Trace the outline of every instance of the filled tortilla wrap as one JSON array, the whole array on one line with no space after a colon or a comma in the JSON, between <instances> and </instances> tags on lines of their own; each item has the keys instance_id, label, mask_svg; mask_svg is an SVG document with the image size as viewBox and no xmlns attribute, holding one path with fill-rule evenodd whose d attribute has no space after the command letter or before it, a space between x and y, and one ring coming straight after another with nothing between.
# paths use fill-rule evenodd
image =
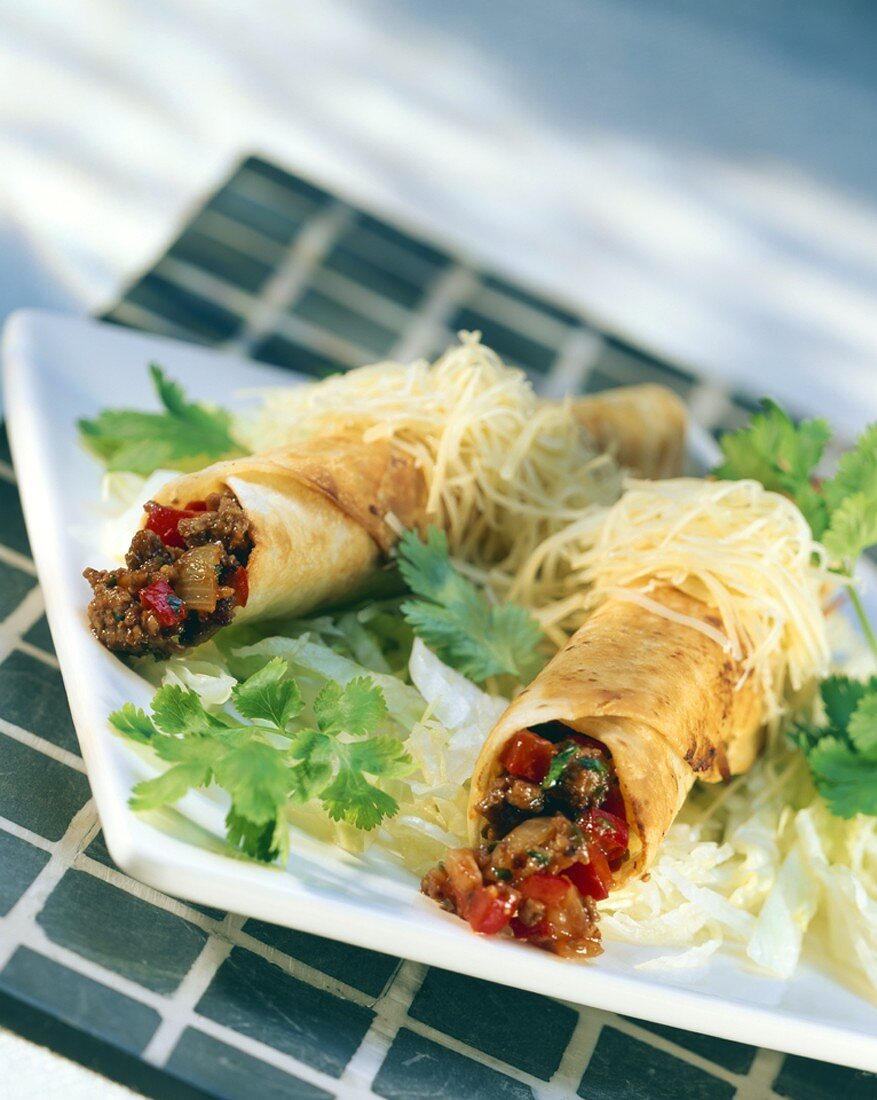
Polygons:
<instances>
[{"instance_id":1,"label":"filled tortilla wrap","mask_svg":"<svg viewBox=\"0 0 877 1100\"><path fill-rule=\"evenodd\" d=\"M306 441L291 447L219 463L197 473L185 475L166 484L155 497L158 504L176 508L230 489L250 522L253 545L247 564L249 591L247 604L236 611L235 622L301 613L351 595L368 585L397 538L386 517L392 516L406 528L423 529L426 490L423 477L410 458L392 449L385 440L365 443L351 433Z\"/></svg>"},{"instance_id":2,"label":"filled tortilla wrap","mask_svg":"<svg viewBox=\"0 0 877 1100\"><path fill-rule=\"evenodd\" d=\"M741 681L741 667L715 640L678 618L670 619L617 596L608 596L581 628L510 705L489 736L476 763L469 799L473 843L480 843L482 821L478 808L501 769L500 757L511 739L520 731L555 722L596 739L608 748L621 791L630 832L630 854L615 874L616 886L647 871L695 779L715 782L749 769L761 747L762 701L753 677ZM663 587L649 596L676 615L720 626L719 618L703 603L673 588Z\"/></svg>"},{"instance_id":3,"label":"filled tortilla wrap","mask_svg":"<svg viewBox=\"0 0 877 1100\"><path fill-rule=\"evenodd\" d=\"M677 476L681 473L686 433L687 417L685 405L677 395L665 387L657 384L644 384L613 389L580 399L574 405L576 417L589 433L598 449L610 453L618 463L636 476L653 480Z\"/></svg>"}]
</instances>

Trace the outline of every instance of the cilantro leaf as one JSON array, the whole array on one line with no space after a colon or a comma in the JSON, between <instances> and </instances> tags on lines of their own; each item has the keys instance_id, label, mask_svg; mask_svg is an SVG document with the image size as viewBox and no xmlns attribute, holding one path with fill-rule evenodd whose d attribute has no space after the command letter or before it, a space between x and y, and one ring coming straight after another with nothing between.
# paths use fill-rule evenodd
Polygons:
<instances>
[{"instance_id":1,"label":"cilantro leaf","mask_svg":"<svg viewBox=\"0 0 877 1100\"><path fill-rule=\"evenodd\" d=\"M125 703L120 709L109 716L109 722L117 731L130 739L148 745L156 735L156 728L150 717L143 711L130 703Z\"/></svg>"},{"instance_id":2,"label":"cilantro leaf","mask_svg":"<svg viewBox=\"0 0 877 1100\"><path fill-rule=\"evenodd\" d=\"M858 492L842 500L832 514L829 527L822 537L822 541L829 553L836 561L844 563L847 571L852 571L852 565L865 549L877 543L877 489L871 497L862 492Z\"/></svg>"},{"instance_id":3,"label":"cilantro leaf","mask_svg":"<svg viewBox=\"0 0 877 1100\"><path fill-rule=\"evenodd\" d=\"M846 497L861 493L872 499L877 498L877 424L872 424L862 434L857 441L854 449L841 456L835 476L824 483L823 490L830 508L833 510L839 507Z\"/></svg>"},{"instance_id":4,"label":"cilantro leaf","mask_svg":"<svg viewBox=\"0 0 877 1100\"><path fill-rule=\"evenodd\" d=\"M394 816L399 808L396 800L372 784L350 767L341 768L331 784L323 792L321 797L325 810L333 820L346 822L356 828L368 831L378 826L383 818Z\"/></svg>"},{"instance_id":5,"label":"cilantro leaf","mask_svg":"<svg viewBox=\"0 0 877 1100\"><path fill-rule=\"evenodd\" d=\"M556 753L551 760L548 770L542 784L542 788L546 790L555 786L561 778L566 767L570 760L577 753L577 748L574 744Z\"/></svg>"},{"instance_id":6,"label":"cilantro leaf","mask_svg":"<svg viewBox=\"0 0 877 1100\"><path fill-rule=\"evenodd\" d=\"M108 470L126 470L146 476L159 468L196 469L214 460L244 453L231 434L231 417L226 411L187 401L180 385L168 379L157 365L150 364L150 373L164 411L159 413L130 410L105 410L93 419L80 419L78 425L83 442L105 465Z\"/></svg>"},{"instance_id":7,"label":"cilantro leaf","mask_svg":"<svg viewBox=\"0 0 877 1100\"><path fill-rule=\"evenodd\" d=\"M797 724L791 738L806 756L815 784L834 814L848 819L858 813L877 814L877 675L862 683L839 674L826 679L820 686L827 721L827 725Z\"/></svg>"},{"instance_id":8,"label":"cilantro leaf","mask_svg":"<svg viewBox=\"0 0 877 1100\"><path fill-rule=\"evenodd\" d=\"M327 734L335 734L344 731L354 736L360 736L372 731L386 715L387 709L383 694L369 677L359 677L349 681L342 689L335 681L329 681L314 701L313 708L320 730Z\"/></svg>"},{"instance_id":9,"label":"cilantro leaf","mask_svg":"<svg viewBox=\"0 0 877 1100\"><path fill-rule=\"evenodd\" d=\"M474 584L455 571L450 559L446 535L432 525L424 542L412 531L405 532L399 544L399 569L406 584L419 599L407 599L400 605L403 615L414 631L443 661L476 682L484 682L489 676L510 674L521 680L532 678L544 661L537 649L543 637L539 625L525 609L515 604L492 606Z\"/></svg>"},{"instance_id":10,"label":"cilantro leaf","mask_svg":"<svg viewBox=\"0 0 877 1100\"><path fill-rule=\"evenodd\" d=\"M811 478L822 457L831 433L827 422L821 418L802 421L797 425L778 404L767 398L762 400L762 411L754 413L745 429L724 434L718 442L725 460L712 471L715 477L726 480L751 479L759 481L769 490L786 494L794 500L812 528L815 537L819 538L827 525L828 514L824 498L811 484Z\"/></svg>"},{"instance_id":11,"label":"cilantro leaf","mask_svg":"<svg viewBox=\"0 0 877 1100\"><path fill-rule=\"evenodd\" d=\"M271 660L261 669L233 689L232 697L239 712L247 718L269 722L281 730L285 729L289 722L303 711L304 704L300 690L296 682L289 678L286 662L280 656Z\"/></svg>"},{"instance_id":12,"label":"cilantro leaf","mask_svg":"<svg viewBox=\"0 0 877 1100\"><path fill-rule=\"evenodd\" d=\"M330 680L312 705L318 728L286 728L302 715L304 704L299 686L288 674L286 662L276 657L234 688L231 696L241 720L227 712L208 710L194 691L166 684L153 696L151 717L128 703L109 717L112 725L124 737L150 745L161 760L171 765L164 773L135 785L130 805L140 812L175 803L190 790L215 783L228 793L231 803L226 819L227 841L235 851L259 860L283 859L288 855L289 835L285 809L291 804L319 800L331 818L365 829L375 828L384 817L398 812L398 802L377 784L407 775L413 765L402 743L391 736L372 736L388 712L382 692L368 676L355 679L342 686Z\"/></svg>"},{"instance_id":13,"label":"cilantro leaf","mask_svg":"<svg viewBox=\"0 0 877 1100\"><path fill-rule=\"evenodd\" d=\"M862 756L848 747L842 740L829 736L821 739L810 752L808 760L816 786L832 812L837 816L848 819L859 813L877 816L877 758Z\"/></svg>"}]
</instances>

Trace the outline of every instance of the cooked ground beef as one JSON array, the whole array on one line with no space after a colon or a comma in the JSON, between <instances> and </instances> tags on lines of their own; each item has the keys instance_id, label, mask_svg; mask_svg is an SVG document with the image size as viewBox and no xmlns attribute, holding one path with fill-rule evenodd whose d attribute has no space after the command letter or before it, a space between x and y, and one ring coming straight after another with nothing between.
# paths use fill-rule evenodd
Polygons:
<instances>
[{"instance_id":1,"label":"cooked ground beef","mask_svg":"<svg viewBox=\"0 0 877 1100\"><path fill-rule=\"evenodd\" d=\"M113 652L164 658L206 640L219 628L230 623L238 603L236 589L228 585L238 569L246 566L253 543L246 517L232 492L208 496L203 510L188 518L181 519L177 527L184 547L167 546L153 530L143 529L135 534L126 557L126 568L111 570L85 569L84 575L94 591L88 610L89 623L97 639ZM219 598L211 612L187 610L171 590L168 596L168 605L179 610L178 621L165 624L141 594L158 582L164 582L173 590L179 578L179 561L188 549L209 543L217 544L221 551L218 567ZM147 512L156 506L149 501Z\"/></svg>"}]
</instances>

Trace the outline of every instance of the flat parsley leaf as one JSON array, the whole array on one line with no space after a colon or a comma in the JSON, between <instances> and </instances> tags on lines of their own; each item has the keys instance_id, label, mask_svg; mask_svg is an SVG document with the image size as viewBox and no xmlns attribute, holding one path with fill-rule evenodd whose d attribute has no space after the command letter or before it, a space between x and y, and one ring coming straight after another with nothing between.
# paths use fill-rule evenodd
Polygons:
<instances>
[{"instance_id":1,"label":"flat parsley leaf","mask_svg":"<svg viewBox=\"0 0 877 1100\"><path fill-rule=\"evenodd\" d=\"M877 814L877 676L863 683L844 676L836 675L826 679L820 686L827 722L821 726L800 723L792 730L792 739L806 756L815 784L833 813L846 819L859 814Z\"/></svg>"},{"instance_id":2,"label":"flat parsley leaf","mask_svg":"<svg viewBox=\"0 0 877 1100\"><path fill-rule=\"evenodd\" d=\"M724 434L718 443L726 460L712 471L716 477L727 480L752 479L759 481L768 489L790 496L796 503L812 528L816 539L821 536L826 527L828 514L824 499L810 482L832 432L824 419L804 420L797 425L779 405L767 398L762 401L762 411L753 414L748 425L739 431Z\"/></svg>"},{"instance_id":3,"label":"flat parsley leaf","mask_svg":"<svg viewBox=\"0 0 877 1100\"><path fill-rule=\"evenodd\" d=\"M851 572L855 561L864 550L877 543L877 489L871 497L862 492L858 492L841 500L832 514L829 527L822 537L823 544L835 561L844 563L846 571Z\"/></svg>"},{"instance_id":4,"label":"flat parsley leaf","mask_svg":"<svg viewBox=\"0 0 877 1100\"><path fill-rule=\"evenodd\" d=\"M167 378L157 365L152 364L149 369L164 411L159 413L130 410L105 410L93 419L80 419L78 425L84 444L112 471L129 471L146 476L159 468L187 470L197 469L214 460L245 453L231 434L231 417L225 410L187 401L181 386Z\"/></svg>"},{"instance_id":5,"label":"flat parsley leaf","mask_svg":"<svg viewBox=\"0 0 877 1100\"><path fill-rule=\"evenodd\" d=\"M282 729L304 709L304 703L297 683L289 677L286 662L279 656L268 662L264 667L244 682L237 685L233 690L232 696L236 707L243 716L255 720L262 720Z\"/></svg>"},{"instance_id":6,"label":"flat parsley leaf","mask_svg":"<svg viewBox=\"0 0 877 1100\"><path fill-rule=\"evenodd\" d=\"M367 677L355 679L343 686L329 681L313 703L318 728L288 729L305 708L301 693L282 659L276 657L235 688L231 697L241 719L225 711L209 711L195 692L170 684L159 689L152 702L152 718L128 703L109 718L118 733L151 747L170 767L158 776L135 785L130 806L140 812L174 804L190 790L216 783L228 793L232 802L226 820L228 842L235 850L258 860L286 859L289 841L286 806L318 799L331 818L368 830L399 811L397 801L376 783L402 777L411 770L411 762L401 742L387 735L372 736L388 712L381 690Z\"/></svg>"},{"instance_id":7,"label":"flat parsley leaf","mask_svg":"<svg viewBox=\"0 0 877 1100\"><path fill-rule=\"evenodd\" d=\"M414 632L445 662L479 684L494 675L510 674L523 681L530 679L545 661L538 649L543 637L539 625L524 608L514 604L492 606L474 584L455 571L450 559L446 535L432 525L424 542L412 531L405 532L399 544L399 569L406 584L419 599L404 600L400 608Z\"/></svg>"}]
</instances>

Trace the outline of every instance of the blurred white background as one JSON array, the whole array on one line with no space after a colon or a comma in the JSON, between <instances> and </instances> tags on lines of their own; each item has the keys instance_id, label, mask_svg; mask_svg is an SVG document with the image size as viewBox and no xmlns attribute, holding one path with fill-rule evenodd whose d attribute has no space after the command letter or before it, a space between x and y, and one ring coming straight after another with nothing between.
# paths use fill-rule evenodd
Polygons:
<instances>
[{"instance_id":1,"label":"blurred white background","mask_svg":"<svg viewBox=\"0 0 877 1100\"><path fill-rule=\"evenodd\" d=\"M49 305L82 312L107 304L130 276L151 263L199 197L218 183L243 152L260 152L387 214L398 216L589 309L629 335L682 363L829 414L850 432L877 413L877 12L870 0L714 0L468 0L149 0L0 0L0 317L19 305Z\"/></svg>"}]
</instances>

